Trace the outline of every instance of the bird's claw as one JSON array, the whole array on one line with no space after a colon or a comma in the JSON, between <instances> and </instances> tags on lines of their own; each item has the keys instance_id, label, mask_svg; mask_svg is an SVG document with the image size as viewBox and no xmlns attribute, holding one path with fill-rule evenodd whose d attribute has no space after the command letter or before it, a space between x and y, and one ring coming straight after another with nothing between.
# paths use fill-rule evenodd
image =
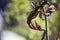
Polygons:
<instances>
[{"instance_id":1,"label":"bird's claw","mask_svg":"<svg viewBox=\"0 0 60 40\"><path fill-rule=\"evenodd\" d=\"M37 23L36 21L34 26L31 22L29 25L30 28L36 30L41 30L41 26L37 24Z\"/></svg>"}]
</instances>

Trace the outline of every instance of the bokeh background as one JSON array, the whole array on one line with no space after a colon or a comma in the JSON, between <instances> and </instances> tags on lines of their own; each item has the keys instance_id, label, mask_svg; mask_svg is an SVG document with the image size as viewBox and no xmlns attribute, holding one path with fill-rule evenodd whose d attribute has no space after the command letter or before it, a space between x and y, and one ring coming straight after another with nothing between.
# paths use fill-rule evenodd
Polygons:
<instances>
[{"instance_id":1,"label":"bokeh background","mask_svg":"<svg viewBox=\"0 0 60 40\"><path fill-rule=\"evenodd\" d=\"M31 7L31 2L34 1L38 2L42 0L12 0L7 6L4 12L3 11L4 15L3 13L4 17L4 18L6 26L5 25L4 30L8 30L15 33L24 38L24 40L41 40L43 33L43 31L33 30L29 28L26 21L27 21L27 18L31 11L32 10L33 10ZM55 40L57 36L60 37L60 0L49 0L49 2L55 6L56 10L56 11L51 14L52 15L48 17L48 28L49 30L48 29L49 33L48 31L50 40ZM34 23L34 21L37 21L38 24L41 25L42 28L45 29L45 21L43 21L37 16L36 18L31 21ZM7 34L7 33L6 32L6 34ZM20 40L21 40L21 39L20 38Z\"/></svg>"}]
</instances>

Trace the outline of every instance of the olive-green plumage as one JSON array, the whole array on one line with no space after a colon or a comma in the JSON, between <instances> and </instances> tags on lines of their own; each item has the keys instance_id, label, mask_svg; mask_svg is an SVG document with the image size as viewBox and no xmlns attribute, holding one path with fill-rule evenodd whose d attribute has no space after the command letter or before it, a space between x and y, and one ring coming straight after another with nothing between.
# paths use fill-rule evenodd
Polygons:
<instances>
[{"instance_id":1,"label":"olive-green plumage","mask_svg":"<svg viewBox=\"0 0 60 40\"><path fill-rule=\"evenodd\" d=\"M31 11L31 12L27 19L27 23L30 24L31 20L35 18L38 14L38 11Z\"/></svg>"}]
</instances>

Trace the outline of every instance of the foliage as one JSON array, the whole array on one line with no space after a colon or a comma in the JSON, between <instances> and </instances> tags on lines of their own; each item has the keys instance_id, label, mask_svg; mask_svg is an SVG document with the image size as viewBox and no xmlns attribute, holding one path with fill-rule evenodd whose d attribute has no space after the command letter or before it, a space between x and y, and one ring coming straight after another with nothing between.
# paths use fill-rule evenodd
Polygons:
<instances>
[{"instance_id":1,"label":"foliage","mask_svg":"<svg viewBox=\"0 0 60 40\"><path fill-rule=\"evenodd\" d=\"M8 11L3 12L6 14L4 14L6 23L8 25L8 29L10 29L12 31L17 33L22 36L26 38L26 40L41 40L42 34L43 32L30 29L27 24L26 21L30 11L32 10L31 7L31 0L13 0L12 2L7 5L10 9L10 11L6 12ZM59 18L60 14L58 14L60 10L60 0L50 0L51 3L55 5L56 9L56 12L52 13L51 17L50 15L48 20L49 24L49 30L50 40L55 40L56 35L57 33L56 32L58 28L60 25L60 20L59 22L60 18L60 16ZM39 25L41 25L44 30L45 28L45 21L43 21L40 19L39 19L38 15L36 18L32 20L34 24L34 21L37 21ZM34 0L38 2L40 0ZM55 34L55 36L51 36L54 35ZM53 35L52 33L53 31Z\"/></svg>"}]
</instances>

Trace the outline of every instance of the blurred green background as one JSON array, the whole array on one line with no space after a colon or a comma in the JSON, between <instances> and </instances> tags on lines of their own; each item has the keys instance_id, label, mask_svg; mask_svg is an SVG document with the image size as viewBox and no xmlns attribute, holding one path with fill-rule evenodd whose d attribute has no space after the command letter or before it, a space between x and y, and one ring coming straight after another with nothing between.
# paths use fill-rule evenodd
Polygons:
<instances>
[{"instance_id":1,"label":"blurred green background","mask_svg":"<svg viewBox=\"0 0 60 40\"><path fill-rule=\"evenodd\" d=\"M6 29L10 30L20 35L26 39L27 40L41 40L43 32L44 31L33 30L29 28L26 21L27 21L27 18L31 11L32 10L34 9L31 9L31 2L33 1L37 1L38 2L42 0L12 0L12 2L7 5L9 9L9 10L4 11L5 21L7 25L7 28ZM48 26L49 31L48 29L49 33L50 40L55 40L57 36L60 37L60 0L49 0L49 2L55 6L56 10L56 11L52 13L52 15L48 17L48 23L49 21ZM41 25L42 28L45 29L45 21L43 21L37 16L36 18L31 21L34 21L32 22L37 21L39 25Z\"/></svg>"}]
</instances>

